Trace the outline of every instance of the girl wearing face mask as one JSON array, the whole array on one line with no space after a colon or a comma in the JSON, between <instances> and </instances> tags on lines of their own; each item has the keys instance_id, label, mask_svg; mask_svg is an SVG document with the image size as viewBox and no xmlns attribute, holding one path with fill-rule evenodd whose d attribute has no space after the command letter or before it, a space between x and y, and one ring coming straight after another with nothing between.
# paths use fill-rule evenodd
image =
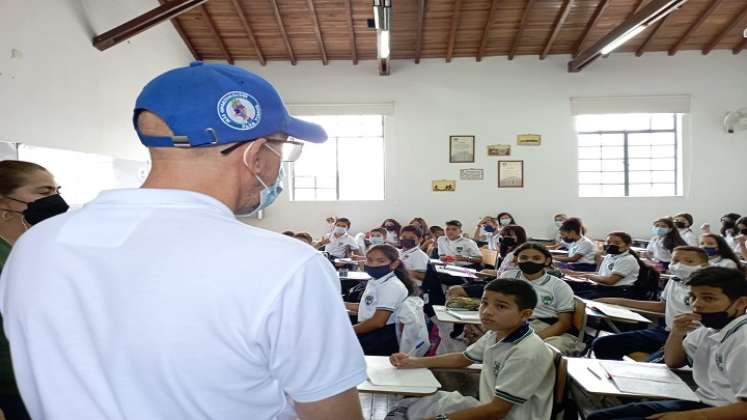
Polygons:
<instances>
[{"instance_id":1,"label":"girl wearing face mask","mask_svg":"<svg viewBox=\"0 0 747 420\"><path fill-rule=\"evenodd\" d=\"M429 226L425 220L423 218L419 217L415 217L407 224L413 226L414 226L419 229L422 235L421 242L428 235L429 231Z\"/></svg>"},{"instance_id":2,"label":"girl wearing face mask","mask_svg":"<svg viewBox=\"0 0 747 420\"><path fill-rule=\"evenodd\" d=\"M382 223L381 227L385 229L387 233L385 240L386 243L391 245L395 247L399 247L399 237L401 226L396 220L392 219L387 219Z\"/></svg>"},{"instance_id":3,"label":"girl wearing face mask","mask_svg":"<svg viewBox=\"0 0 747 420\"><path fill-rule=\"evenodd\" d=\"M732 250L728 245L723 237L715 234L702 234L700 241L700 247L705 251L709 258L709 264L712 266L737 269L737 268L741 269L741 264L739 260Z\"/></svg>"},{"instance_id":4,"label":"girl wearing face mask","mask_svg":"<svg viewBox=\"0 0 747 420\"><path fill-rule=\"evenodd\" d=\"M501 227L504 227L510 225L515 225L517 224L514 218L510 213L506 212L500 212L496 218L496 219Z\"/></svg>"},{"instance_id":5,"label":"girl wearing face mask","mask_svg":"<svg viewBox=\"0 0 747 420\"><path fill-rule=\"evenodd\" d=\"M418 287L425 278L429 262L429 258L427 254L420 249L419 245L422 239L422 232L415 226L410 225L402 228L400 235L400 243L401 245L400 258L402 262L407 270L410 277L415 282Z\"/></svg>"},{"instance_id":6,"label":"girl wearing face mask","mask_svg":"<svg viewBox=\"0 0 747 420\"><path fill-rule=\"evenodd\" d=\"M496 264L497 268L497 275L499 276L504 272L510 270L514 270L518 268L516 264L514 250L527 241L527 236L523 227L516 225L509 225L502 228L500 232L499 247L499 264Z\"/></svg>"},{"instance_id":7,"label":"girl wearing face mask","mask_svg":"<svg viewBox=\"0 0 747 420\"><path fill-rule=\"evenodd\" d=\"M386 356L396 353L399 349L395 327L395 314L406 298L414 293L414 288L407 271L399 258L399 252L392 246L386 244L374 246L367 251L364 271L372 277L367 284L362 296L360 303L345 303L346 308L358 314L357 322L353 327L363 348L364 354Z\"/></svg>"},{"instance_id":8,"label":"girl wearing face mask","mask_svg":"<svg viewBox=\"0 0 747 420\"><path fill-rule=\"evenodd\" d=\"M647 246L646 250L648 258L662 266L663 270L667 269L671 260L671 254L674 249L679 246L687 246L687 244L681 237L671 218L662 218L655 221L651 231L654 235Z\"/></svg>"},{"instance_id":9,"label":"girl wearing face mask","mask_svg":"<svg viewBox=\"0 0 747 420\"><path fill-rule=\"evenodd\" d=\"M747 259L747 217L742 217L737 220L736 225L736 236L734 239L734 243L733 250L737 253L741 254L742 258Z\"/></svg>"},{"instance_id":10,"label":"girl wearing face mask","mask_svg":"<svg viewBox=\"0 0 747 420\"><path fill-rule=\"evenodd\" d=\"M14 244L23 233L33 225L67 210L68 206L59 195L59 188L52 175L42 166L29 162L10 160L0 161L0 271L1 271ZM11 413L16 418L29 418L16 386L11 363L9 345L0 328L0 367L2 374L0 378L0 409L7 415Z\"/></svg>"},{"instance_id":11,"label":"girl wearing face mask","mask_svg":"<svg viewBox=\"0 0 747 420\"><path fill-rule=\"evenodd\" d=\"M607 235L605 250L605 255L596 273L568 271L567 274L589 280L593 284L585 283L571 282L570 285L578 296L589 299L594 299L602 297L620 297L633 298L636 294L634 287L640 271L641 263L636 254L631 251L632 239L630 235L624 232L612 232Z\"/></svg>"},{"instance_id":12,"label":"girl wearing face mask","mask_svg":"<svg viewBox=\"0 0 747 420\"><path fill-rule=\"evenodd\" d=\"M497 220L489 216L484 216L479 222L476 226L473 237L478 246L481 247L486 245L490 246L490 241L492 237L497 235L499 229L497 229L498 224Z\"/></svg>"},{"instance_id":13,"label":"girl wearing face mask","mask_svg":"<svg viewBox=\"0 0 747 420\"><path fill-rule=\"evenodd\" d=\"M738 233L737 222L741 216L736 213L728 213L721 217L721 226L720 230L721 236L723 236L731 247L734 248L736 244L734 240Z\"/></svg>"},{"instance_id":14,"label":"girl wearing face mask","mask_svg":"<svg viewBox=\"0 0 747 420\"><path fill-rule=\"evenodd\" d=\"M572 330L572 319L575 307L573 290L562 280L547 273L547 269L552 266L553 260L551 254L543 244L527 242L515 249L514 254L518 269L502 273L501 278L509 278L526 281L531 284L537 295L538 299L537 304L530 319L530 323L536 333L548 343L554 346L566 354L575 351L579 346L578 337L568 333Z\"/></svg>"},{"instance_id":15,"label":"girl wearing face mask","mask_svg":"<svg viewBox=\"0 0 747 420\"><path fill-rule=\"evenodd\" d=\"M692 215L688 213L679 213L672 217L674 224L683 240L685 241L688 246L698 246L698 239L694 232L692 231L691 227L694 222Z\"/></svg>"}]
</instances>

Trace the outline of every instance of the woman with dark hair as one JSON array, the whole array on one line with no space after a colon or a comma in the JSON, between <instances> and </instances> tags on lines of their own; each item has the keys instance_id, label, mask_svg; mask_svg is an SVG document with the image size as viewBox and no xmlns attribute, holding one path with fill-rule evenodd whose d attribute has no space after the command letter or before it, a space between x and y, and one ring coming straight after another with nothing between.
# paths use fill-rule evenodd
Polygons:
<instances>
[{"instance_id":1,"label":"woman with dark hair","mask_svg":"<svg viewBox=\"0 0 747 420\"><path fill-rule=\"evenodd\" d=\"M424 239L429 232L429 226L425 220L423 218L419 217L415 217L410 221L408 225L414 226L418 228L423 236Z\"/></svg>"},{"instance_id":2,"label":"woman with dark hair","mask_svg":"<svg viewBox=\"0 0 747 420\"><path fill-rule=\"evenodd\" d=\"M585 229L580 219L574 217L566 220L559 229L561 240L565 243L568 250L567 256L558 255L554 255L554 259L562 263L560 267L572 270L586 272L592 272L596 271L596 248L593 242L585 236Z\"/></svg>"},{"instance_id":3,"label":"woman with dark hair","mask_svg":"<svg viewBox=\"0 0 747 420\"><path fill-rule=\"evenodd\" d=\"M732 248L735 252L741 254L742 258L747 259L747 217L740 217L736 222L735 231L734 244Z\"/></svg>"},{"instance_id":4,"label":"woman with dark hair","mask_svg":"<svg viewBox=\"0 0 747 420\"><path fill-rule=\"evenodd\" d=\"M68 206L59 194L59 187L56 183L52 174L43 167L34 163L12 160L0 161L0 270L1 272L13 246L18 239L30 226L48 218L67 211ZM0 408L8 419L30 419L15 383L11 362L9 344L2 330L2 323L0 319Z\"/></svg>"},{"instance_id":5,"label":"woman with dark hair","mask_svg":"<svg viewBox=\"0 0 747 420\"><path fill-rule=\"evenodd\" d=\"M517 224L514 218L510 213L506 212L501 212L497 215L496 219L499 225L502 226L515 225Z\"/></svg>"},{"instance_id":6,"label":"woman with dark hair","mask_svg":"<svg viewBox=\"0 0 747 420\"><path fill-rule=\"evenodd\" d=\"M401 226L396 220L392 219L387 219L382 222L381 227L387 231L386 239L386 243L391 245L395 247L399 247L399 235L401 230Z\"/></svg>"},{"instance_id":7,"label":"woman with dark hair","mask_svg":"<svg viewBox=\"0 0 747 420\"><path fill-rule=\"evenodd\" d=\"M518 225L509 225L503 227L500 232L500 236L498 250L499 251L498 258L496 262L496 270L498 277L502 273L508 270L518 269L514 256L514 250L521 245L527 242L527 235L525 229Z\"/></svg>"},{"instance_id":8,"label":"woman with dark hair","mask_svg":"<svg viewBox=\"0 0 747 420\"><path fill-rule=\"evenodd\" d=\"M727 268L741 269L741 264L738 258L722 236L710 233L701 235L700 246L705 251L709 258L709 264L712 266L717 266Z\"/></svg>"},{"instance_id":9,"label":"woman with dark hair","mask_svg":"<svg viewBox=\"0 0 747 420\"><path fill-rule=\"evenodd\" d=\"M408 296L414 295L414 286L404 265L399 258L399 250L387 244L373 246L367 251L364 270L371 278L368 282L359 303L345 303L346 308L350 311L357 312L358 316L357 323L352 327L357 334L365 355L374 355L387 356L397 352L399 348L397 339L395 314Z\"/></svg>"},{"instance_id":10,"label":"woman with dark hair","mask_svg":"<svg viewBox=\"0 0 747 420\"><path fill-rule=\"evenodd\" d=\"M655 221L651 232L655 235L650 241L646 249L649 259L661 264L665 271L668 268L671 258L672 251L679 246L687 246L687 244L682 238L672 219L665 217Z\"/></svg>"}]
</instances>

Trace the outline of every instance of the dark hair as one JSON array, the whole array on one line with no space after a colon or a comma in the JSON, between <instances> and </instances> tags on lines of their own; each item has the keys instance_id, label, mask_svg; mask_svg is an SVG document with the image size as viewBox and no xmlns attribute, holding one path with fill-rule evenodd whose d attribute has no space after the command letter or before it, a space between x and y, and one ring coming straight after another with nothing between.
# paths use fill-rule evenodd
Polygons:
<instances>
[{"instance_id":1,"label":"dark hair","mask_svg":"<svg viewBox=\"0 0 747 420\"><path fill-rule=\"evenodd\" d=\"M37 164L29 162L16 160L4 160L0 162L0 195L6 196L12 193L17 189L25 185L28 180L28 176L37 171L49 172L45 168Z\"/></svg>"},{"instance_id":2,"label":"dark hair","mask_svg":"<svg viewBox=\"0 0 747 420\"><path fill-rule=\"evenodd\" d=\"M499 223L502 216L508 216L510 219L510 225L515 225L516 223L515 219L514 218L510 213L506 212L501 212L497 215L496 219Z\"/></svg>"},{"instance_id":3,"label":"dark hair","mask_svg":"<svg viewBox=\"0 0 747 420\"><path fill-rule=\"evenodd\" d=\"M290 231L286 231L282 232L282 235L288 236L292 237L295 236L294 232Z\"/></svg>"},{"instance_id":4,"label":"dark hair","mask_svg":"<svg viewBox=\"0 0 747 420\"><path fill-rule=\"evenodd\" d=\"M400 235L406 232L409 232L415 234L418 238L422 238L423 234L420 229L415 226L411 225L409 225L403 227L400 232Z\"/></svg>"},{"instance_id":5,"label":"dark hair","mask_svg":"<svg viewBox=\"0 0 747 420\"><path fill-rule=\"evenodd\" d=\"M435 234L438 230L439 231L443 232L444 230L441 226L435 225L431 226L428 229L431 234Z\"/></svg>"},{"instance_id":6,"label":"dark hair","mask_svg":"<svg viewBox=\"0 0 747 420\"><path fill-rule=\"evenodd\" d=\"M735 269L719 267L708 267L697 271L691 276L689 283L689 287L708 286L718 288L733 301L741 297L747 296L747 281L743 272Z\"/></svg>"},{"instance_id":7,"label":"dark hair","mask_svg":"<svg viewBox=\"0 0 747 420\"><path fill-rule=\"evenodd\" d=\"M705 250L699 247L691 246L679 246L675 248L672 252L678 251L683 252L692 252L698 254L699 257L705 262L707 262L709 258L707 252L706 254Z\"/></svg>"},{"instance_id":8,"label":"dark hair","mask_svg":"<svg viewBox=\"0 0 747 420\"><path fill-rule=\"evenodd\" d=\"M400 232L402 226L395 220L393 219L386 219L382 222L381 227L384 228L387 223L391 223L393 224L395 229L394 232L398 235Z\"/></svg>"},{"instance_id":9,"label":"dark hair","mask_svg":"<svg viewBox=\"0 0 747 420\"><path fill-rule=\"evenodd\" d=\"M351 223L349 219L344 217L342 218L338 218L335 220L335 224L339 223L343 223L347 225L348 229L351 227Z\"/></svg>"},{"instance_id":10,"label":"dark hair","mask_svg":"<svg viewBox=\"0 0 747 420\"><path fill-rule=\"evenodd\" d=\"M741 216L739 214L735 213L727 213L720 218L722 219L726 219L730 221L736 225ZM722 224L722 228L721 226L720 232L722 236L727 236L727 231L728 229Z\"/></svg>"},{"instance_id":11,"label":"dark hair","mask_svg":"<svg viewBox=\"0 0 747 420\"><path fill-rule=\"evenodd\" d=\"M311 235L309 233L303 232L299 232L294 235L294 238L298 239L302 239L305 240L310 243L313 243L313 239Z\"/></svg>"},{"instance_id":12,"label":"dark hair","mask_svg":"<svg viewBox=\"0 0 747 420\"><path fill-rule=\"evenodd\" d=\"M508 225L501 228L501 233L505 230L512 233L516 236L516 244L512 247L505 247L501 243L500 250L500 254L503 258L510 252L520 245L524 244L527 240L527 236L526 232L524 228L518 225Z\"/></svg>"},{"instance_id":13,"label":"dark hair","mask_svg":"<svg viewBox=\"0 0 747 420\"><path fill-rule=\"evenodd\" d=\"M654 224L659 223L665 224L670 230L664 237L662 243L665 249L669 250L671 253L676 247L683 246L687 246L687 244L682 238L672 219L668 217L664 217L666 218L661 218L655 221Z\"/></svg>"},{"instance_id":14,"label":"dark hair","mask_svg":"<svg viewBox=\"0 0 747 420\"><path fill-rule=\"evenodd\" d=\"M387 234L387 230L381 227L377 227L379 228L375 228L370 231L369 234L375 232L382 234L385 238Z\"/></svg>"},{"instance_id":15,"label":"dark hair","mask_svg":"<svg viewBox=\"0 0 747 420\"><path fill-rule=\"evenodd\" d=\"M415 223L419 223L421 227L421 231L424 233L429 230L429 227L427 223L423 218L419 217L415 217L407 224L410 225L414 225Z\"/></svg>"},{"instance_id":16,"label":"dark hair","mask_svg":"<svg viewBox=\"0 0 747 420\"><path fill-rule=\"evenodd\" d=\"M496 279L487 284L484 290L503 294L513 296L516 303L520 310L533 309L536 307L538 299L533 287L529 283L522 280L508 279Z\"/></svg>"},{"instance_id":17,"label":"dark hair","mask_svg":"<svg viewBox=\"0 0 747 420\"><path fill-rule=\"evenodd\" d=\"M518 258L518 255L522 252L526 250L535 250L541 252L545 257L545 258L550 260L550 265L552 265L552 255L549 251L543 244L536 242L525 242L514 250L514 256Z\"/></svg>"},{"instance_id":18,"label":"dark hair","mask_svg":"<svg viewBox=\"0 0 747 420\"><path fill-rule=\"evenodd\" d=\"M409 274L403 263L399 259L399 251L391 245L385 244L380 244L372 247L367 251L367 255L374 251L378 251L384 254L385 257L394 263L394 262L399 261L398 265L394 270L394 272L397 277L404 285L407 289L409 296L413 295L415 288L409 276Z\"/></svg>"},{"instance_id":19,"label":"dark hair","mask_svg":"<svg viewBox=\"0 0 747 420\"><path fill-rule=\"evenodd\" d=\"M446 226L453 226L457 227L461 229L462 228L462 224L460 221L456 220L451 220L449 221L445 222Z\"/></svg>"},{"instance_id":20,"label":"dark hair","mask_svg":"<svg viewBox=\"0 0 747 420\"><path fill-rule=\"evenodd\" d=\"M740 224L743 225L747 226L747 216L739 218L735 223L735 226Z\"/></svg>"},{"instance_id":21,"label":"dark hair","mask_svg":"<svg viewBox=\"0 0 747 420\"><path fill-rule=\"evenodd\" d=\"M687 213L678 213L673 216L672 219L677 218L682 218L688 221L688 227L692 226L694 222L693 216L691 214Z\"/></svg>"},{"instance_id":22,"label":"dark hair","mask_svg":"<svg viewBox=\"0 0 747 420\"><path fill-rule=\"evenodd\" d=\"M558 230L561 232L574 232L579 235L583 235L584 231L583 225L580 219L575 217L572 217L565 220Z\"/></svg>"},{"instance_id":23,"label":"dark hair","mask_svg":"<svg viewBox=\"0 0 747 420\"><path fill-rule=\"evenodd\" d=\"M608 236L614 236L618 238L623 241L623 243L629 246L631 245L633 241L631 235L625 232L619 231L615 231L608 233L607 237Z\"/></svg>"},{"instance_id":24,"label":"dark hair","mask_svg":"<svg viewBox=\"0 0 747 420\"><path fill-rule=\"evenodd\" d=\"M717 243L718 249L717 255L718 255L724 259L729 259L735 262L738 267L743 267L739 259L733 251L732 249L723 237L719 235L711 233L701 235L712 239Z\"/></svg>"}]
</instances>

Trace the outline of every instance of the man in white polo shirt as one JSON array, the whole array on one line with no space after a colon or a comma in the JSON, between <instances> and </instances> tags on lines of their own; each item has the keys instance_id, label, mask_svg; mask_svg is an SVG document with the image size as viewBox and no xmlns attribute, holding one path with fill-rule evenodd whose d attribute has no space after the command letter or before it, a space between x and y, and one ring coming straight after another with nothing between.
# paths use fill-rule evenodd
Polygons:
<instances>
[{"instance_id":1,"label":"man in white polo shirt","mask_svg":"<svg viewBox=\"0 0 747 420\"><path fill-rule=\"evenodd\" d=\"M294 419L362 419L356 388L366 378L364 358L342 305L336 273L320 254L299 241L237 222L233 214L254 213L270 204L282 189L282 162L297 159L302 144L292 137L320 143L327 138L322 128L289 116L276 90L262 78L232 65L194 63L190 66L169 71L150 82L137 99L133 121L142 143L151 149L152 170L142 189L107 191L82 209L38 224L17 243L0 279L0 303L21 394L33 419Z\"/></svg>"}]
</instances>

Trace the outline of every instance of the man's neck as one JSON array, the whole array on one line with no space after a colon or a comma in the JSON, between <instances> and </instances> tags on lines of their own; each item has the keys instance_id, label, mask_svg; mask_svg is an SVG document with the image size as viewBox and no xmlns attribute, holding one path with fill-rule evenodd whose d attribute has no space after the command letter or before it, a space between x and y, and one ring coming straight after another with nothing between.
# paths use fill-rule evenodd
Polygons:
<instances>
[{"instance_id":1,"label":"man's neck","mask_svg":"<svg viewBox=\"0 0 747 420\"><path fill-rule=\"evenodd\" d=\"M207 195L223 203L234 212L240 204L239 195L240 187L238 178L225 173L218 173L212 166L208 167L197 165L187 169L182 165L171 162L163 162L154 166L141 188L150 189L170 189L191 191ZM194 176L199 173L199 177Z\"/></svg>"}]
</instances>

